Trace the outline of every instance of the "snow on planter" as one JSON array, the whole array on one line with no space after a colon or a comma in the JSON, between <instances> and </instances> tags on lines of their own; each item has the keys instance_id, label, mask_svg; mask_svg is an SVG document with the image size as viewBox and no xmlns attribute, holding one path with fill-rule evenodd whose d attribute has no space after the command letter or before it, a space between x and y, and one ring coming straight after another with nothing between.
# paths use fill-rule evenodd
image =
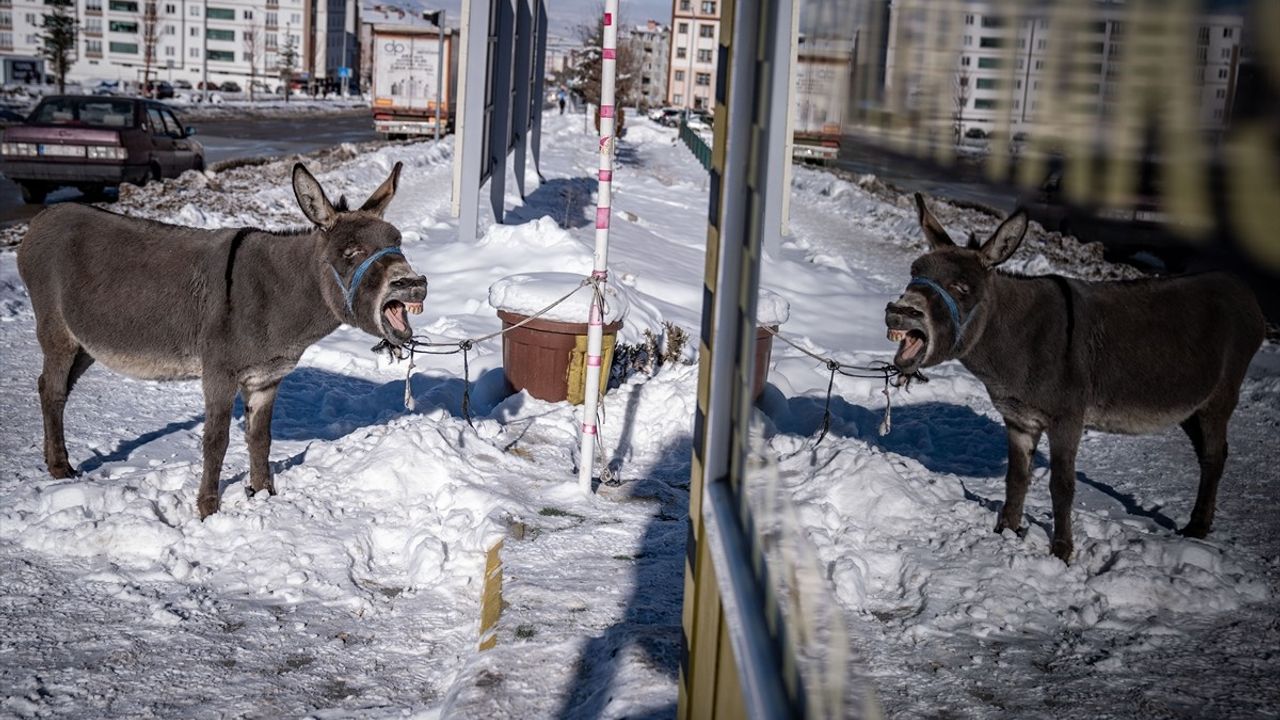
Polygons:
<instances>
[{"instance_id":1,"label":"snow on planter","mask_svg":"<svg viewBox=\"0 0 1280 720\"><path fill-rule=\"evenodd\" d=\"M524 316L530 316L554 302L579 285L585 276L559 272L544 272L512 275L502 278L489 287L489 303L494 309ZM570 323L586 323L591 303L592 291L584 287L567 300L539 317L539 319ZM609 325L622 320L626 317L630 305L626 292L613 282L605 285L605 324Z\"/></svg>"},{"instance_id":2,"label":"snow on planter","mask_svg":"<svg viewBox=\"0 0 1280 720\"><path fill-rule=\"evenodd\" d=\"M775 330L789 319L790 303L779 294L762 287L758 291L756 315L757 326L755 352L755 366L753 376L753 397L757 399L762 395L769 371L772 355L773 335L769 330Z\"/></svg>"},{"instance_id":3,"label":"snow on planter","mask_svg":"<svg viewBox=\"0 0 1280 720\"><path fill-rule=\"evenodd\" d=\"M534 397L551 402L566 400L579 405L585 398L587 335L587 320L593 293L589 287L583 287L568 298L535 319L527 320L581 286L583 276L553 272L508 276L490 286L489 303L497 310L507 332L503 335L503 367L509 386L515 391L526 391ZM611 366L614 346L629 306L625 290L608 283L605 287L605 315L602 374L606 379Z\"/></svg>"}]
</instances>

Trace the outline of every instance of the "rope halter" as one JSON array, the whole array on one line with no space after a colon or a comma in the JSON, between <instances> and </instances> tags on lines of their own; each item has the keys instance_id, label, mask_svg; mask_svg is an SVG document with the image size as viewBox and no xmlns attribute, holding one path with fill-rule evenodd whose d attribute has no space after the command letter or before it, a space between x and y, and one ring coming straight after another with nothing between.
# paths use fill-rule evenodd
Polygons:
<instances>
[{"instance_id":1,"label":"rope halter","mask_svg":"<svg viewBox=\"0 0 1280 720\"><path fill-rule=\"evenodd\" d=\"M972 311L968 317L962 319L962 315L959 305L953 296L940 284L930 278L921 276L913 276L909 282L907 287L918 286L923 286L934 290L943 301L947 308L956 331L952 347L953 352L959 347L968 324L973 318Z\"/></svg>"},{"instance_id":2,"label":"rope halter","mask_svg":"<svg viewBox=\"0 0 1280 720\"><path fill-rule=\"evenodd\" d=\"M342 291L348 313L353 313L353 307L357 291L364 275L374 262L388 255L404 255L400 247L390 246L381 249L372 254L357 267L353 274L349 285L343 283L342 278L335 268L331 267L335 280Z\"/></svg>"}]
</instances>

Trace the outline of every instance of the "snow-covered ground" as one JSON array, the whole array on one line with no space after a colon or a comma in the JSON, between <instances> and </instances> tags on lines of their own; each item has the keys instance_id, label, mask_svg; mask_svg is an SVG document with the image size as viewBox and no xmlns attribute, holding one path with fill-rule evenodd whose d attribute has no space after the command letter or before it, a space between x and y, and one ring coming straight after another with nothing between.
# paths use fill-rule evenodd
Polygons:
<instances>
[{"instance_id":1,"label":"snow-covered ground","mask_svg":"<svg viewBox=\"0 0 1280 720\"><path fill-rule=\"evenodd\" d=\"M282 388L273 426L277 497L246 499L247 454L237 418L225 468L222 512L202 523L194 513L203 414L199 384L133 382L95 366L80 382L67 405L67 447L82 476L57 482L44 475L35 387L40 361L29 305L9 251L0 266L0 715L26 717L671 717L674 713L691 434L697 367L688 345L652 375L632 374L606 399L605 452L623 483L585 498L576 490L576 409L503 392L500 346L489 342L470 355L474 431L462 417L463 358L420 356L411 384L416 410L402 408L405 370L368 352L375 340L346 327L310 349ZM1177 429L1146 439L1087 434L1079 459L1075 562L1069 568L1048 555L1048 486L1040 469L1026 507L1035 524L1025 540L990 532L1003 494L1004 432L980 384L956 363L935 369L929 383L893 395L893 432L878 435L884 401L878 381L837 377L831 433L814 449L828 375L819 362L777 343L761 413L763 453L777 457L777 477L887 715L897 717L1269 717L1280 711L1279 536L1273 510L1280 495L1280 351L1266 345L1251 369L1235 419L1214 536L1202 542L1173 534L1189 513L1197 483L1191 448ZM595 144L577 117L546 116L543 182L476 243L463 243L449 214L450 143L336 149L308 160L329 193L363 200L399 159L407 166L387 218L403 230L405 255L432 283L418 330L437 338L482 335L499 327L486 290L506 274L553 271L586 274L592 262ZM924 247L909 202L868 177L854 181L798 169L791 238L767 252L764 283L791 303L783 333L818 352L858 363L888 358L881 313L906 282L909 260ZM626 289L631 305L620 341L635 346L670 322L697 337L708 187L700 167L669 131L637 118L621 144L615 178L611 278ZM302 222L287 181L289 161L157 184L125 193L115 210L187 224L289 226ZM1104 277L1124 275L1091 249L1036 229L1012 263L1020 270ZM495 649L476 651L484 551L503 537L504 602ZM990 230L995 219L940 205L936 213L953 231Z\"/></svg>"}]
</instances>

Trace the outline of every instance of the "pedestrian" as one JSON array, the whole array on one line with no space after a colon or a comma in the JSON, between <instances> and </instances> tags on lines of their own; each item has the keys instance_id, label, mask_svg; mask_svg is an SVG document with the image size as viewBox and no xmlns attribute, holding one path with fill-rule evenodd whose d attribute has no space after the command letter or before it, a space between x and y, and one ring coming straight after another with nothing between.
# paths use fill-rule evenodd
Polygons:
<instances>
[{"instance_id":1,"label":"pedestrian","mask_svg":"<svg viewBox=\"0 0 1280 720\"><path fill-rule=\"evenodd\" d=\"M559 107L560 114L563 115L565 111L566 105L566 98L567 94L562 86L558 91L557 95Z\"/></svg>"}]
</instances>

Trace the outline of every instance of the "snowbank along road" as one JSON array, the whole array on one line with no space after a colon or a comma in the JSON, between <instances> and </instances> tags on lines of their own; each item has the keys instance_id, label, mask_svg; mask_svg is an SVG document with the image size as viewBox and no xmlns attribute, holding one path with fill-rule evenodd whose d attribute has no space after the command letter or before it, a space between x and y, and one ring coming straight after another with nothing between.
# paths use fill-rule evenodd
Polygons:
<instances>
[{"instance_id":1,"label":"snowbank along road","mask_svg":"<svg viewBox=\"0 0 1280 720\"><path fill-rule=\"evenodd\" d=\"M604 446L624 485L587 498L576 490L574 409L504 392L499 345L483 344L469 358L475 430L461 418L462 357L421 358L409 388L416 410L402 406L405 369L369 353L369 335L345 326L309 348L281 385L272 423L276 497L245 496L250 469L242 407L234 407L219 512L202 522L195 511L205 413L199 384L136 382L90 367L66 407L68 461L80 477L47 480L35 389L40 362L33 311L10 252L0 258L0 610L0 715L22 717L671 717L674 713L692 416L697 372L693 348L671 342L654 374L634 372L605 398ZM1036 448L1026 504L1027 536L990 532L1006 472L1006 443L1000 417L979 380L954 362L893 397L893 432L881 437L882 382L837 377L830 434L814 448L828 376L819 362L778 345L759 412L762 448L777 457L781 488L849 626L858 655L887 715L897 717L1272 717L1280 706L1275 676L1280 660L1280 540L1273 511L1279 491L1280 351L1267 344L1249 366L1229 431L1231 450L1211 538L1181 538L1174 525L1195 502L1195 456L1178 428L1143 438L1084 433L1076 466L1075 555L1070 567L1050 555L1051 517L1045 448ZM499 327L484 290L506 274L554 270L586 275L591 268L595 143L578 117L546 117L542 183L475 243L460 243L448 212L451 146L341 147L306 160L330 195L367 196L403 161L402 187L384 217L401 231L405 258L432 283L418 331L437 338L482 335ZM890 358L883 309L909 280L910 261L925 248L911 202L868 176L855 181L799 170L792 236L766 253L763 283L792 304L783 333L816 352L858 365ZM671 132L638 119L618 147L610 278L629 295L630 311L618 342L638 348L667 322L693 332L700 314L706 176ZM127 193L113 210L197 227L296 227L304 222L289 186L290 162L182 178ZM1093 279L1131 276L1131 271L1101 262L1100 251L1032 226L1006 269ZM484 551L503 537L504 602L495 649L476 652ZM937 203L933 212L948 231L991 232L997 219Z\"/></svg>"}]
</instances>

